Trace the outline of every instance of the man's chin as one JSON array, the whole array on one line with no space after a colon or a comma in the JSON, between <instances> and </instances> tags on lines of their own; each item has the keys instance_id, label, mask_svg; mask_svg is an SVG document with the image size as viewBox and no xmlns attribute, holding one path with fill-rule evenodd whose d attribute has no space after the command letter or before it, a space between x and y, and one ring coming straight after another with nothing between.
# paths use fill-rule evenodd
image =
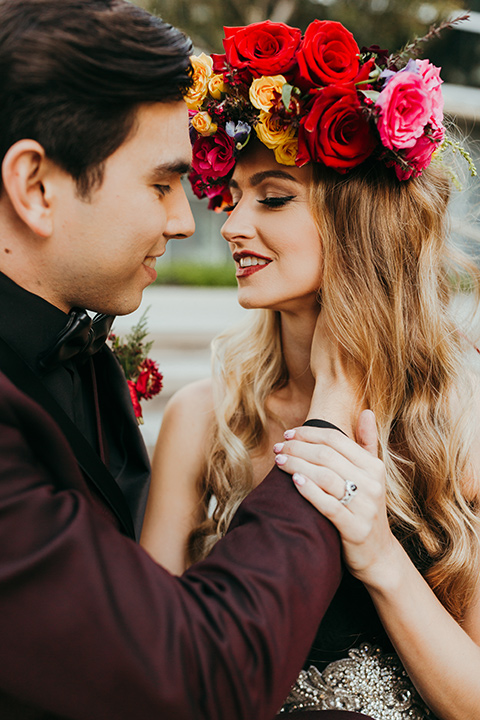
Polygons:
<instances>
[{"instance_id":1,"label":"man's chin","mask_svg":"<svg viewBox=\"0 0 480 720\"><path fill-rule=\"evenodd\" d=\"M138 295L114 299L99 301L92 303L92 307L87 307L87 309L95 313L102 313L108 315L122 316L130 314L139 308L143 298L143 291L138 294Z\"/></svg>"}]
</instances>

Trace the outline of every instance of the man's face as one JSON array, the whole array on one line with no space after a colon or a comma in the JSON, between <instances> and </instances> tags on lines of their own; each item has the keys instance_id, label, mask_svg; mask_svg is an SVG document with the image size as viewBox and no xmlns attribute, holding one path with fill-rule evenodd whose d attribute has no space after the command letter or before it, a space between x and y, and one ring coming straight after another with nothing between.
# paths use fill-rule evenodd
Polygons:
<instances>
[{"instance_id":1,"label":"man's face","mask_svg":"<svg viewBox=\"0 0 480 720\"><path fill-rule=\"evenodd\" d=\"M106 161L103 183L99 189L94 189L88 202L79 198L72 177L61 173L53 213L54 226L43 268L41 296L67 312L74 305L105 313L124 314L132 312L140 304L143 290L156 279L155 258L164 254L169 239L178 236L190 236L194 230L194 221L181 181L181 175L187 171L191 160L191 149L188 131L188 112L184 102L144 104L138 110L135 128L131 135Z\"/></svg>"}]
</instances>

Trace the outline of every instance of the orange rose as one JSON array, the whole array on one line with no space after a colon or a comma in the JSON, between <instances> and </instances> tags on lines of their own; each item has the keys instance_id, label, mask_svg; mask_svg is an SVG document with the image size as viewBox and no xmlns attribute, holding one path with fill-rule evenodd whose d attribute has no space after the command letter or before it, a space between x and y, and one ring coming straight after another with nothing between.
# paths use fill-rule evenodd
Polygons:
<instances>
[{"instance_id":1,"label":"orange rose","mask_svg":"<svg viewBox=\"0 0 480 720\"><path fill-rule=\"evenodd\" d=\"M217 131L217 125L211 121L213 120L207 111L203 111L197 113L191 120L192 127L196 130L197 133L203 136L209 136L213 134Z\"/></svg>"},{"instance_id":2,"label":"orange rose","mask_svg":"<svg viewBox=\"0 0 480 720\"><path fill-rule=\"evenodd\" d=\"M203 53L199 56L193 56L190 58L193 69L193 84L184 98L188 108L192 110L198 109L201 105L207 94L208 88L208 83L212 76L213 72L213 62L212 58Z\"/></svg>"},{"instance_id":3,"label":"orange rose","mask_svg":"<svg viewBox=\"0 0 480 720\"><path fill-rule=\"evenodd\" d=\"M286 83L286 79L281 75L276 76L264 76L254 79L250 87L249 92L250 100L254 107L267 112L271 110L275 100L274 92L282 94L282 86Z\"/></svg>"},{"instance_id":4,"label":"orange rose","mask_svg":"<svg viewBox=\"0 0 480 720\"><path fill-rule=\"evenodd\" d=\"M287 125L279 119L274 118L271 114L261 110L259 121L255 126L255 130L260 141L269 148L273 149L293 138L295 134L295 128L291 125Z\"/></svg>"}]
</instances>

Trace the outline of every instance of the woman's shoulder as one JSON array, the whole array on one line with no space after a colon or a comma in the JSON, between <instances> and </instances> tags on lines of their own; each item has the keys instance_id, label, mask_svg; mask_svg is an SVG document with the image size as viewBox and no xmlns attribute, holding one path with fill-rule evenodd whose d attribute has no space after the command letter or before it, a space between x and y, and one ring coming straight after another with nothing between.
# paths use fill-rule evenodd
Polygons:
<instances>
[{"instance_id":1,"label":"woman's shoulder","mask_svg":"<svg viewBox=\"0 0 480 720\"><path fill-rule=\"evenodd\" d=\"M210 425L214 418L214 408L213 385L212 380L208 378L190 383L179 390L170 398L165 409L164 418L164 422L180 422L190 424L192 423L206 425Z\"/></svg>"}]
</instances>

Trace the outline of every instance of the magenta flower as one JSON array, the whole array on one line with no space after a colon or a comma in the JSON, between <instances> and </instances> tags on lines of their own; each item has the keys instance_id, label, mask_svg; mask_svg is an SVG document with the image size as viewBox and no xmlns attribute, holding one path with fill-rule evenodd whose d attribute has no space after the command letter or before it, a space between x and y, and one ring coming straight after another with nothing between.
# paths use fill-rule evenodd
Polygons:
<instances>
[{"instance_id":1,"label":"magenta flower","mask_svg":"<svg viewBox=\"0 0 480 720\"><path fill-rule=\"evenodd\" d=\"M432 100L429 89L420 73L405 71L399 72L390 80L377 99L376 106L380 110L377 125L383 145L390 149L401 149L412 148L423 134L425 127L430 120L432 113Z\"/></svg>"},{"instance_id":2,"label":"magenta flower","mask_svg":"<svg viewBox=\"0 0 480 720\"><path fill-rule=\"evenodd\" d=\"M443 141L445 133L445 129L442 125L441 127L434 129L420 137L412 148L409 148L402 152L401 156L409 165L408 169L395 164L395 171L399 180L406 180L412 177L417 177L430 163L432 155Z\"/></svg>"},{"instance_id":3,"label":"magenta flower","mask_svg":"<svg viewBox=\"0 0 480 720\"><path fill-rule=\"evenodd\" d=\"M214 135L205 137L199 137L196 141L193 147L193 160L192 165L194 172L201 176L204 180L207 178L217 179L226 176L231 171L235 164L234 151L234 142L232 138L228 136L224 130L219 128Z\"/></svg>"},{"instance_id":4,"label":"magenta flower","mask_svg":"<svg viewBox=\"0 0 480 720\"><path fill-rule=\"evenodd\" d=\"M443 81L440 77L440 68L434 65L427 59L421 60L416 59L416 64L419 70L419 74L423 79L426 89L430 96L432 107L430 122L434 127L439 129L442 125L444 116L443 113L443 98L441 90L441 85Z\"/></svg>"}]
</instances>

